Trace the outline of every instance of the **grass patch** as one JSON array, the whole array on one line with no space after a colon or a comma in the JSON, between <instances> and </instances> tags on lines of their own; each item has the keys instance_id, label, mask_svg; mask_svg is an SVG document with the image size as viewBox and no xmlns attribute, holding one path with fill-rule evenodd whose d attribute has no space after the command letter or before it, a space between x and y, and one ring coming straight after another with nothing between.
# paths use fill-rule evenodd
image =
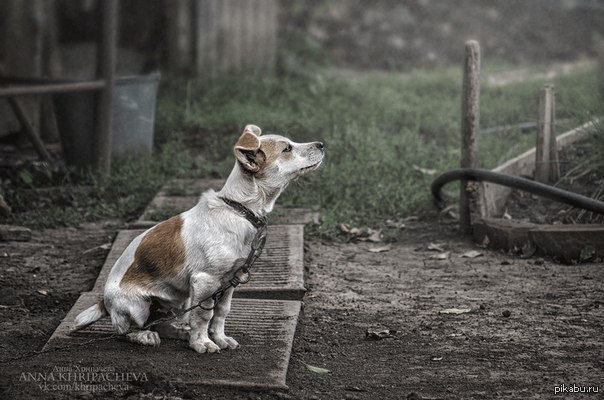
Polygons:
<instances>
[{"instance_id":1,"label":"grass patch","mask_svg":"<svg viewBox=\"0 0 604 400\"><path fill-rule=\"evenodd\" d=\"M326 144L326 158L321 170L288 189L280 201L282 205L300 207L319 207L323 221L317 233L332 236L337 235L339 223L382 228L386 220L421 214L433 208L428 188L434 177L421 172L422 168L443 172L458 166L461 69L456 67L414 71L403 74L377 72L346 76L325 73L272 76L262 75L232 76L209 84L200 80L169 76L163 79L158 100L156 138L159 149L151 160L129 160L116 166L110 179L101 181L96 175L73 172L56 181L43 173L19 172L15 178L3 183L5 197L15 212L10 222L35 227L72 225L101 218L136 218L165 180L172 177L227 176L233 165L232 147L245 124L254 122L266 132L281 133L297 141L323 140ZM537 121L538 89L544 82L537 78L498 89L483 85L481 96L481 126L487 128ZM577 126L591 118L597 112L599 104L596 98L596 73L594 68L555 79L557 98L558 133ZM490 168L534 145L534 134L525 134L518 128L511 127L498 133L482 136L480 166ZM495 64L486 70L499 70Z\"/></svg>"},{"instance_id":2,"label":"grass patch","mask_svg":"<svg viewBox=\"0 0 604 400\"><path fill-rule=\"evenodd\" d=\"M111 177L103 179L95 173L73 170L61 175L53 174L46 170L44 166L25 166L18 170L13 178L3 182L4 196L13 209L9 223L36 228L54 228L60 226L75 226L83 222L92 221L107 218L134 219L140 215L146 205L165 181L170 177L188 174L194 170L209 172L204 165L192 157L182 144L175 139L165 145L151 158L140 158L125 160L115 165Z\"/></svg>"},{"instance_id":3,"label":"grass patch","mask_svg":"<svg viewBox=\"0 0 604 400\"><path fill-rule=\"evenodd\" d=\"M442 172L458 166L461 72L459 68L441 68L436 70L419 70L404 74L366 73L355 76L340 77L324 73L309 77L237 76L208 85L195 80L172 79L163 87L159 110L160 134L169 138L172 132L184 132L193 136L203 137L198 150L214 163L219 175L226 176L232 167L231 147L245 123L256 123L266 132L278 132L299 141L322 139L326 144L326 158L321 170L287 191L279 202L291 206L320 206L323 219L320 232L329 235L335 234L340 223L378 227L386 220L425 212L432 207L428 186L434 177L417 171L414 166ZM538 92L543 80L534 79L500 88L483 87L481 95L481 124L484 128L537 121ZM588 120L597 110L595 69L590 69L556 79L558 133ZM512 127L500 133L482 136L480 166L490 168L534 145L534 136Z\"/></svg>"}]
</instances>

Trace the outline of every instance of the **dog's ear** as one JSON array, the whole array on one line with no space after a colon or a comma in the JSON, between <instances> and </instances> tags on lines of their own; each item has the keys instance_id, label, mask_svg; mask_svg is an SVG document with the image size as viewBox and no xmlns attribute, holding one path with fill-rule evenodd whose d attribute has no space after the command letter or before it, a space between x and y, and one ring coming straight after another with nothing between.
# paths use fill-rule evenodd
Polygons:
<instances>
[{"instance_id":1,"label":"dog's ear","mask_svg":"<svg viewBox=\"0 0 604 400\"><path fill-rule=\"evenodd\" d=\"M252 125L247 125L234 147L234 152L237 160L243 168L253 173L258 172L264 160L263 154L260 151L260 140L257 135L253 133L253 128L249 127L255 127L259 132L260 129Z\"/></svg>"},{"instance_id":2,"label":"dog's ear","mask_svg":"<svg viewBox=\"0 0 604 400\"><path fill-rule=\"evenodd\" d=\"M252 124L249 124L245 126L243 133L248 132L253 134L256 136L260 136L262 132L261 133L261 129L257 126Z\"/></svg>"}]
</instances>

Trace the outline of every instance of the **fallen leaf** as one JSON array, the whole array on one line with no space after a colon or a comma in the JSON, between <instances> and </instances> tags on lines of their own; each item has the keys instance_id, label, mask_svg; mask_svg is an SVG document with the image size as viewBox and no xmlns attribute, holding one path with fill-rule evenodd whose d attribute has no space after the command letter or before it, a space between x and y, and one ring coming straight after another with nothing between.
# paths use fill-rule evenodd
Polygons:
<instances>
[{"instance_id":1,"label":"fallen leaf","mask_svg":"<svg viewBox=\"0 0 604 400\"><path fill-rule=\"evenodd\" d=\"M330 370L314 366L304 363L303 363L306 369L312 372L319 374L326 374L332 371L330 371Z\"/></svg>"},{"instance_id":2,"label":"fallen leaf","mask_svg":"<svg viewBox=\"0 0 604 400\"><path fill-rule=\"evenodd\" d=\"M87 254L94 251L98 249L109 250L111 247L111 243L105 243L105 244L88 249L84 251L83 250L83 254Z\"/></svg>"},{"instance_id":3,"label":"fallen leaf","mask_svg":"<svg viewBox=\"0 0 604 400\"><path fill-rule=\"evenodd\" d=\"M46 296L47 294L48 296L48 291L43 289L38 289L37 292L41 294Z\"/></svg>"},{"instance_id":4,"label":"fallen leaf","mask_svg":"<svg viewBox=\"0 0 604 400\"><path fill-rule=\"evenodd\" d=\"M343 223L339 225L339 227L340 231L344 233L348 233L350 232L350 228L349 225Z\"/></svg>"},{"instance_id":5,"label":"fallen leaf","mask_svg":"<svg viewBox=\"0 0 604 400\"><path fill-rule=\"evenodd\" d=\"M412 165L412 167L414 170L426 175L432 175L436 174L437 171L434 169L429 169L420 167L416 165Z\"/></svg>"},{"instance_id":6,"label":"fallen leaf","mask_svg":"<svg viewBox=\"0 0 604 400\"><path fill-rule=\"evenodd\" d=\"M435 361L439 361L443 360L443 357L432 357L432 359L430 360Z\"/></svg>"},{"instance_id":7,"label":"fallen leaf","mask_svg":"<svg viewBox=\"0 0 604 400\"><path fill-rule=\"evenodd\" d=\"M444 252L442 253L441 253L431 256L430 259L439 260L445 260L449 258L450 253L448 252Z\"/></svg>"},{"instance_id":8,"label":"fallen leaf","mask_svg":"<svg viewBox=\"0 0 604 400\"><path fill-rule=\"evenodd\" d=\"M384 246L372 247L368 249L369 252L376 253L386 252L391 250L391 246L390 245L386 245Z\"/></svg>"},{"instance_id":9,"label":"fallen leaf","mask_svg":"<svg viewBox=\"0 0 604 400\"><path fill-rule=\"evenodd\" d=\"M386 222L386 224L387 226L399 229L405 229L406 227L406 226L403 222L390 220L391 219L387 219Z\"/></svg>"},{"instance_id":10,"label":"fallen leaf","mask_svg":"<svg viewBox=\"0 0 604 400\"><path fill-rule=\"evenodd\" d=\"M448 308L450 309L445 309L438 312L441 314L461 314L468 313L472 311L470 308Z\"/></svg>"},{"instance_id":11,"label":"fallen leaf","mask_svg":"<svg viewBox=\"0 0 604 400\"><path fill-rule=\"evenodd\" d=\"M513 219L511 215L510 215L506 210L502 216L504 219L508 219L509 220Z\"/></svg>"},{"instance_id":12,"label":"fallen leaf","mask_svg":"<svg viewBox=\"0 0 604 400\"><path fill-rule=\"evenodd\" d=\"M378 331L367 329L366 332L366 340L380 340L388 338L394 338L395 336L394 335L398 332L395 330L387 329Z\"/></svg>"},{"instance_id":13,"label":"fallen leaf","mask_svg":"<svg viewBox=\"0 0 604 400\"><path fill-rule=\"evenodd\" d=\"M475 250L471 250L461 255L462 258L475 258L483 255L484 254L480 252Z\"/></svg>"},{"instance_id":14,"label":"fallen leaf","mask_svg":"<svg viewBox=\"0 0 604 400\"><path fill-rule=\"evenodd\" d=\"M362 231L363 230L357 227L354 227L350 229L349 233L353 235L357 235L361 233Z\"/></svg>"},{"instance_id":15,"label":"fallen leaf","mask_svg":"<svg viewBox=\"0 0 604 400\"><path fill-rule=\"evenodd\" d=\"M443 252L445 251L442 245L437 244L433 243L431 243L427 246L427 250L434 251Z\"/></svg>"},{"instance_id":16,"label":"fallen leaf","mask_svg":"<svg viewBox=\"0 0 604 400\"><path fill-rule=\"evenodd\" d=\"M370 234L367 239L368 241L375 242L380 242L382 241L381 232L380 230L374 230L376 231L369 230Z\"/></svg>"}]
</instances>

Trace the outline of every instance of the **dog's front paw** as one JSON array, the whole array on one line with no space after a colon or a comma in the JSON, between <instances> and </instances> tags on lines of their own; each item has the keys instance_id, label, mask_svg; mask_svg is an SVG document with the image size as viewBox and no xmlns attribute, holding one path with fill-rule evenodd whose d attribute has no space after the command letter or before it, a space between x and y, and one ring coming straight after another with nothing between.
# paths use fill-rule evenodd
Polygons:
<instances>
[{"instance_id":1,"label":"dog's front paw","mask_svg":"<svg viewBox=\"0 0 604 400\"><path fill-rule=\"evenodd\" d=\"M215 335L212 337L213 341L217 344L220 349L236 349L240 347L239 343L234 339L231 337L227 336L223 334L224 335Z\"/></svg>"},{"instance_id":2,"label":"dog's front paw","mask_svg":"<svg viewBox=\"0 0 604 400\"><path fill-rule=\"evenodd\" d=\"M156 347L160 345L161 341L158 333L153 331L146 330L144 331L140 331L132 332L126 335L127 339L132 342L144 345L147 345Z\"/></svg>"},{"instance_id":3,"label":"dog's front paw","mask_svg":"<svg viewBox=\"0 0 604 400\"><path fill-rule=\"evenodd\" d=\"M199 340L191 341L189 344L192 349L199 353L219 353L220 351L220 347L219 347L212 341L208 339L204 340Z\"/></svg>"}]
</instances>

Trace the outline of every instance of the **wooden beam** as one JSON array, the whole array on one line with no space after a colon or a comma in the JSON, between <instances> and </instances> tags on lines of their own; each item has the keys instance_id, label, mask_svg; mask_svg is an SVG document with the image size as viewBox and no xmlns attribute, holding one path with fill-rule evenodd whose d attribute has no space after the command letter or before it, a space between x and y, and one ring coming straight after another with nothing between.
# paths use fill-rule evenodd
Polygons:
<instances>
[{"instance_id":1,"label":"wooden beam","mask_svg":"<svg viewBox=\"0 0 604 400\"><path fill-rule=\"evenodd\" d=\"M97 73L101 79L105 80L105 86L100 92L97 98L95 142L95 167L102 173L106 175L110 174L111 166L112 134L113 110L113 101L115 74L115 70L117 55L116 44L117 46L117 32L118 26L117 22L118 0L104 0L98 4L101 12L101 33L100 44L98 48L97 67Z\"/></svg>"},{"instance_id":2,"label":"wooden beam","mask_svg":"<svg viewBox=\"0 0 604 400\"><path fill-rule=\"evenodd\" d=\"M105 81L101 80L96 81L72 83L61 83L37 85L6 87L0 88L0 97L6 97L25 96L49 94L72 92L91 91L104 89L105 85Z\"/></svg>"},{"instance_id":3,"label":"wooden beam","mask_svg":"<svg viewBox=\"0 0 604 400\"><path fill-rule=\"evenodd\" d=\"M473 168L477 167L479 154L479 121L480 109L479 105L480 85L480 72L481 68L480 47L477 41L472 40L465 43L465 57L462 94L461 137L461 149L460 166L463 168ZM467 181L461 181L459 205L460 227L462 234L471 234L471 202L475 202L479 201L478 185L474 185L471 189Z\"/></svg>"}]
</instances>

